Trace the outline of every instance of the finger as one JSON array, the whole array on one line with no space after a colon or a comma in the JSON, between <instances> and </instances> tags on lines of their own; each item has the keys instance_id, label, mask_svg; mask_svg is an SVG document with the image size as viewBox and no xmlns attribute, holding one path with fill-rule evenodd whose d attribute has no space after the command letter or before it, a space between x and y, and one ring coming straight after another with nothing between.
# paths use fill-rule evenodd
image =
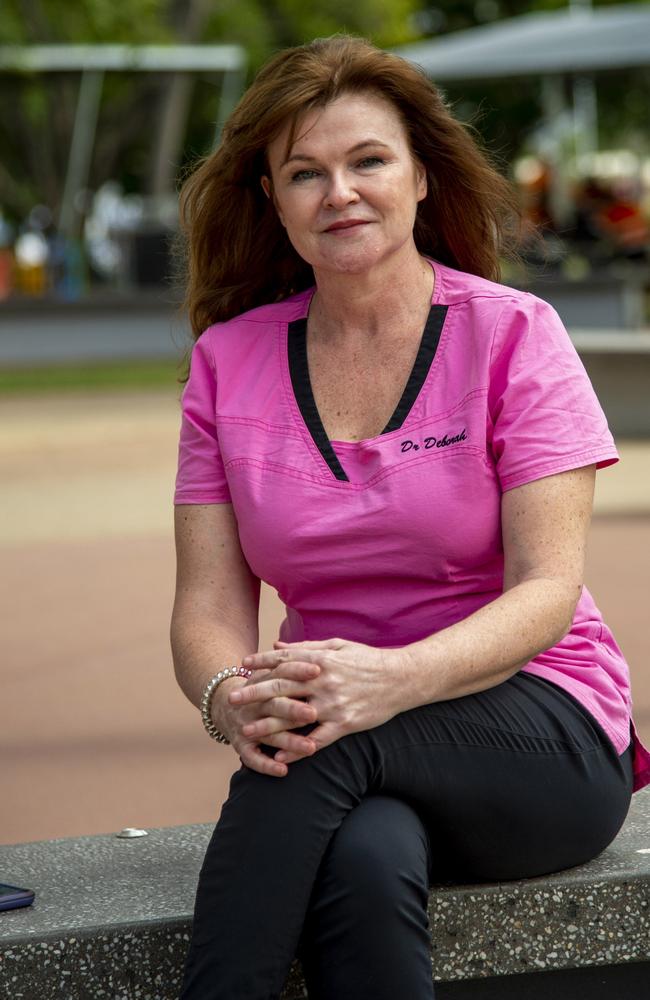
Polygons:
<instances>
[{"instance_id":1,"label":"finger","mask_svg":"<svg viewBox=\"0 0 650 1000\"><path fill-rule=\"evenodd\" d=\"M246 667L254 670L269 667L274 667L288 659L300 659L306 662L312 662L318 658L318 648L315 644L314 648L305 648L301 647L291 648L286 647L263 651L245 656L242 660L242 664Z\"/></svg>"},{"instance_id":2,"label":"finger","mask_svg":"<svg viewBox=\"0 0 650 1000\"><path fill-rule=\"evenodd\" d=\"M287 765L280 762L277 762L262 751L255 744L245 744L238 752L242 763L251 769L265 775L277 777L284 777L288 772Z\"/></svg>"},{"instance_id":3,"label":"finger","mask_svg":"<svg viewBox=\"0 0 650 1000\"><path fill-rule=\"evenodd\" d=\"M284 750L280 750L274 755L274 759L285 764L289 764L305 758L307 755Z\"/></svg>"},{"instance_id":4,"label":"finger","mask_svg":"<svg viewBox=\"0 0 650 1000\"><path fill-rule=\"evenodd\" d=\"M309 740L313 742L315 746L315 752L330 744L345 735L335 723L330 723L326 722L313 729L309 734ZM289 763L298 758L287 759L283 750L274 756L274 759L285 763Z\"/></svg>"},{"instance_id":5,"label":"finger","mask_svg":"<svg viewBox=\"0 0 650 1000\"><path fill-rule=\"evenodd\" d=\"M321 671L321 667L316 663L309 663L294 660L281 663L272 669L268 670L267 677L282 677L291 680L304 682L313 679L319 675ZM257 683L260 679L265 679L256 673L255 677L249 681L249 684Z\"/></svg>"},{"instance_id":6,"label":"finger","mask_svg":"<svg viewBox=\"0 0 650 1000\"><path fill-rule=\"evenodd\" d=\"M316 748L310 737L284 730L264 737L261 743L265 745L278 748L282 751L288 751L296 754L300 757L309 756L314 752Z\"/></svg>"},{"instance_id":7,"label":"finger","mask_svg":"<svg viewBox=\"0 0 650 1000\"><path fill-rule=\"evenodd\" d=\"M282 728L289 728L294 729L305 725L314 724L314 713L306 709L312 704L310 695L304 698L288 699L290 707L286 706L282 709L292 715L291 719L277 711L273 711L271 707L273 700L268 700L264 702L258 702L242 706L234 706L233 711L237 718L240 727L257 722L261 719L269 717L273 718L281 724Z\"/></svg>"},{"instance_id":8,"label":"finger","mask_svg":"<svg viewBox=\"0 0 650 1000\"><path fill-rule=\"evenodd\" d=\"M268 705L273 714L246 722L242 727L242 733L248 738L254 737L258 738L290 728L296 728L314 722L317 716L316 708L311 704L300 702L293 702L286 698L286 706L283 699L273 699ZM278 701L278 708L274 707ZM288 722L294 724L288 726Z\"/></svg>"},{"instance_id":9,"label":"finger","mask_svg":"<svg viewBox=\"0 0 650 1000\"><path fill-rule=\"evenodd\" d=\"M248 685L258 682L266 677L270 677L273 676L273 669L268 668L267 667L265 671L261 670L256 672L253 679L246 677L246 683Z\"/></svg>"},{"instance_id":10,"label":"finger","mask_svg":"<svg viewBox=\"0 0 650 1000\"><path fill-rule=\"evenodd\" d=\"M298 697L307 696L313 693L304 683L274 676L258 683L250 684L234 689L228 693L228 699L231 704L244 705L259 701L266 701L272 698L289 697Z\"/></svg>"},{"instance_id":11,"label":"finger","mask_svg":"<svg viewBox=\"0 0 650 1000\"><path fill-rule=\"evenodd\" d=\"M338 638L332 638L325 640L304 640L293 642L287 642L280 640L275 640L274 645L283 648L299 648L303 647L307 649L337 648L345 641Z\"/></svg>"},{"instance_id":12,"label":"finger","mask_svg":"<svg viewBox=\"0 0 650 1000\"><path fill-rule=\"evenodd\" d=\"M316 668L320 672L320 664L314 661L306 659L299 659L294 655L294 659L279 658L277 653L274 658L265 662L246 664L246 670L252 670L255 674L259 671L273 671L274 673L278 671L284 671L290 664L292 668L299 668L305 671Z\"/></svg>"},{"instance_id":13,"label":"finger","mask_svg":"<svg viewBox=\"0 0 650 1000\"><path fill-rule=\"evenodd\" d=\"M314 722L317 717L317 710L313 702L309 700L310 696L307 692L304 696L283 697L273 698L266 701L263 706L263 711L266 716L273 717L284 723L284 728L294 728ZM288 721L291 725L287 726Z\"/></svg>"}]
</instances>

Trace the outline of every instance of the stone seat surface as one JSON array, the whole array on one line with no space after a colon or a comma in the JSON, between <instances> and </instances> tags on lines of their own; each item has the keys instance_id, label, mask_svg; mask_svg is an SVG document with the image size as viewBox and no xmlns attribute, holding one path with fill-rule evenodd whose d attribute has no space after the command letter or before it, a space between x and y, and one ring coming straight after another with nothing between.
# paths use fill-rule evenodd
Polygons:
<instances>
[{"instance_id":1,"label":"stone seat surface","mask_svg":"<svg viewBox=\"0 0 650 1000\"><path fill-rule=\"evenodd\" d=\"M175 1000L179 992L183 960L189 939L195 890L201 861L213 828L211 824L149 829L147 837L119 840L113 834L0 846L0 881L34 889L37 898L30 908L0 912L0 996L18 1000L88 1000ZM629 815L615 842L591 863L549 876L499 884L432 887L429 905L434 979L441 981L470 980L522 973L646 962L650 959L650 789L634 794ZM295 1000L306 995L299 965L294 962L282 1000Z\"/></svg>"}]
</instances>

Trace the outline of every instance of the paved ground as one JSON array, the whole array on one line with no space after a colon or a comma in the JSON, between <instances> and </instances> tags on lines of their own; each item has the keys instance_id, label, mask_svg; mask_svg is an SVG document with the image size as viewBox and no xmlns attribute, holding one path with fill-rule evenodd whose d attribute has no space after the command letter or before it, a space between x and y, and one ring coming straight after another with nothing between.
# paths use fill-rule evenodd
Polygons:
<instances>
[{"instance_id":1,"label":"paved ground","mask_svg":"<svg viewBox=\"0 0 650 1000\"><path fill-rule=\"evenodd\" d=\"M171 501L179 417L172 393L67 395L0 401L0 566L0 628L3 638L0 758L3 764L3 816L0 843L118 830L124 826L155 826L207 821L216 818L238 759L231 750L211 743L174 681L167 636L174 581ZM599 474L586 581L631 664L638 728L650 742L650 644L647 631L649 596L647 554L650 550L650 442L618 442L623 461ZM261 614L261 649L270 646L283 612L275 593L264 586Z\"/></svg>"}]
</instances>

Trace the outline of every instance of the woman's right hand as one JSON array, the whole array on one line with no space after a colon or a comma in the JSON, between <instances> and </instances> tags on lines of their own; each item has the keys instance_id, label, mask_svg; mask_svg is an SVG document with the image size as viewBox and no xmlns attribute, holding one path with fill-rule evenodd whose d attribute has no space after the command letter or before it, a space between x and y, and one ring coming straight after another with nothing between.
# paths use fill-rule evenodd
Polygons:
<instances>
[{"instance_id":1,"label":"woman's right hand","mask_svg":"<svg viewBox=\"0 0 650 1000\"><path fill-rule=\"evenodd\" d=\"M242 731L245 725L258 719L274 716L287 722L287 728L265 737L263 743L305 755L315 752L315 744L308 737L289 731L316 721L316 709L301 699L311 694L307 684L320 674L320 667L313 663L289 661L267 671L257 671L242 684L242 678L228 678L219 685L214 694L212 702L212 716L216 726L228 738L243 764L259 773L282 777L288 773L288 767L262 751L257 738L244 735ZM258 682L272 675L276 677L294 681L294 690L289 694L242 706L232 705L228 700L228 693L235 688Z\"/></svg>"}]
</instances>

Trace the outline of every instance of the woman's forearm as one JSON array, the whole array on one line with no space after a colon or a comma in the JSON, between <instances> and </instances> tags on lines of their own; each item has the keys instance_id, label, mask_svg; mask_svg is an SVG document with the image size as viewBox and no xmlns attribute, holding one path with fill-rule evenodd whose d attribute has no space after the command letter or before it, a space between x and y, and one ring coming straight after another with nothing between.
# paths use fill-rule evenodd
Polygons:
<instances>
[{"instance_id":1,"label":"woman's forearm","mask_svg":"<svg viewBox=\"0 0 650 1000\"><path fill-rule=\"evenodd\" d=\"M215 620L214 616L200 611L184 610L180 612L175 611L172 617L170 635L175 675L181 689L192 704L198 708L203 691L209 680L225 667L234 665L239 666L244 655L256 652L259 636L244 628L235 626L229 623ZM220 684L216 693L223 696L234 687L244 685L244 677L227 679Z\"/></svg>"},{"instance_id":2,"label":"woman's forearm","mask_svg":"<svg viewBox=\"0 0 650 1000\"><path fill-rule=\"evenodd\" d=\"M561 581L548 579L530 579L516 585L463 620L428 637L403 647L395 661L395 669L404 694L404 710L423 704L460 697L494 686L506 680L538 654L556 644L571 627L576 604L575 588Z\"/></svg>"}]
</instances>

